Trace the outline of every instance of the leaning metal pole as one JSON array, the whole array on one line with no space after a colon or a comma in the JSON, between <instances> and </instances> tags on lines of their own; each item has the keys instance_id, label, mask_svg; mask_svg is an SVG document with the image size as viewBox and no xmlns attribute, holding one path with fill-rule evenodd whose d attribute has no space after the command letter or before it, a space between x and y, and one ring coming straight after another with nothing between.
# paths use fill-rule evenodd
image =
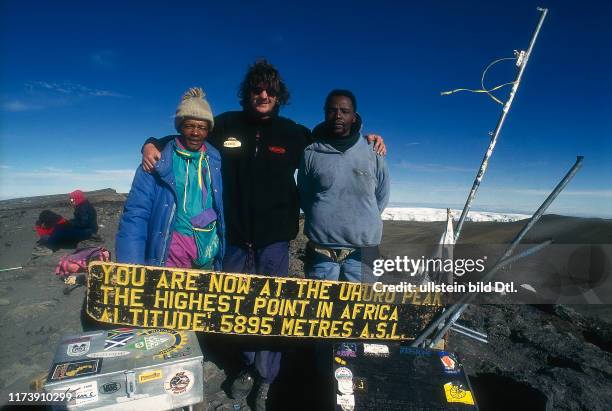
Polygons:
<instances>
[{"instance_id":1,"label":"leaning metal pole","mask_svg":"<svg viewBox=\"0 0 612 411\"><path fill-rule=\"evenodd\" d=\"M519 68L508 99L504 105L496 127L491 136L490 142L472 186L461 215L456 227L455 234L455 243L459 238L463 224L471 207L472 202L475 196L488 166L488 163L497 142L498 137L519 86L533 48L548 11L546 8L537 8L542 13L536 28L533 34L528 48L521 62L519 57L517 64Z\"/></svg>"},{"instance_id":2,"label":"leaning metal pole","mask_svg":"<svg viewBox=\"0 0 612 411\"><path fill-rule=\"evenodd\" d=\"M547 198L533 215L522 229L516 236L509 247L501 258L502 259L510 256L514 250L514 249L527 233L540 218L546 210L558 195L567 185L578 171L582 165L584 157L582 156L577 156L576 162L566 174L562 180L558 184Z\"/></svg>"},{"instance_id":3,"label":"leaning metal pole","mask_svg":"<svg viewBox=\"0 0 612 411\"><path fill-rule=\"evenodd\" d=\"M489 281L502 267L527 255L538 251L550 243L550 241L545 242L537 246L527 250L511 258L511 254L526 234L538 221L550 205L576 174L582 165L584 156L578 156L575 163L521 230L515 237L503 255L494 266L481 280L483 282ZM449 321L444 324L431 340L431 345L435 345L438 341L458 319L465 310L467 306L475 297L477 293L470 293L461 298L459 302L453 305L423 331L411 345L415 347L423 343L425 339L444 322L446 318L451 317Z\"/></svg>"}]
</instances>

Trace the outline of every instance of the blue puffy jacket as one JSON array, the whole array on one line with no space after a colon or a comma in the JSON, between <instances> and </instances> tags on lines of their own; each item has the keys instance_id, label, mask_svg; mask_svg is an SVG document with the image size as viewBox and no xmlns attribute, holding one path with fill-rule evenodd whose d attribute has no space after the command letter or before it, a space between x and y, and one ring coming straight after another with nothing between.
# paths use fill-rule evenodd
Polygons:
<instances>
[{"instance_id":1,"label":"blue puffy jacket","mask_svg":"<svg viewBox=\"0 0 612 411\"><path fill-rule=\"evenodd\" d=\"M118 262L159 266L165 266L176 217L176 208L177 200L172 162L172 154L176 143L173 139L161 152L161 159L157 162L155 172L149 174L139 167L136 172L123 212L116 238L116 254ZM214 269L220 271L226 245L222 193L221 160L219 152L212 146L205 142L210 170L213 201L213 207L217 215L217 231L220 241L219 252L214 261Z\"/></svg>"}]
</instances>

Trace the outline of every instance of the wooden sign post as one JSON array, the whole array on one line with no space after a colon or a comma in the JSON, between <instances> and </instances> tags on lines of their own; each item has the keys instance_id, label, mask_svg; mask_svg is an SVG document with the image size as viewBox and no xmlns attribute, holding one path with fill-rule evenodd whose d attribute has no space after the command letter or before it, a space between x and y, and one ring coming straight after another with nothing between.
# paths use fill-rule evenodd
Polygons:
<instances>
[{"instance_id":1,"label":"wooden sign post","mask_svg":"<svg viewBox=\"0 0 612 411\"><path fill-rule=\"evenodd\" d=\"M412 340L441 309L440 295L435 293L413 293L375 292L369 284L228 273L175 268L151 267L99 262L94 262L89 265L87 304L87 311L90 316L100 322L139 327L148 327L230 334L272 336L357 339Z\"/></svg>"}]
</instances>

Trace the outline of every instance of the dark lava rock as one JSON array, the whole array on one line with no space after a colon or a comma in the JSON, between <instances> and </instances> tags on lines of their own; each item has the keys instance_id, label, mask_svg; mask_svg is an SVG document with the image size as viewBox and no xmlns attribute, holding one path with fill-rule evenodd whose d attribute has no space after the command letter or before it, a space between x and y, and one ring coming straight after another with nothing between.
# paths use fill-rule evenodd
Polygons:
<instances>
[{"instance_id":1,"label":"dark lava rock","mask_svg":"<svg viewBox=\"0 0 612 411\"><path fill-rule=\"evenodd\" d=\"M610 346L610 332L600 331L612 329L611 325L595 318L584 317L569 307L560 306L501 305L495 306L479 306L473 305L465 312L463 324L484 332L489 335L489 343L485 344L451 333L450 348L460 353L472 381L481 409L498 409L512 403L511 409L590 410L607 410L612 402L612 354L605 348ZM598 335L599 346L589 342L585 335Z\"/></svg>"},{"instance_id":2,"label":"dark lava rock","mask_svg":"<svg viewBox=\"0 0 612 411\"><path fill-rule=\"evenodd\" d=\"M609 307L601 306L596 317L564 305L471 305L460 320L463 325L488 334L489 344L484 344L454 333L450 333L449 348L459 354L470 377L481 410L610 410L612 402L612 324L602 320L605 314L610 319ZM49 367L59 336L81 332L80 312L85 290L81 287L66 295L61 291L66 287L54 276L53 269L63 251L31 260L31 250L36 240L32 227L40 211L49 207L63 215L72 215L64 195L0 201L0 231L11 238L10 245L0 246L0 258L3 267L25 266L23 270L3 272L0 278L1 297L11 303L0 307L0 325L3 331L3 354L0 358L0 397L6 401L8 392L27 392L30 380ZM279 379L271 388L272 409L296 409L309 404L323 403L334 395L329 389L330 384L309 371L316 358L298 343L288 348ZM559 216L545 216L542 226L534 227L533 241L551 237L551 229L569 240L591 241L594 232L610 235L612 227L609 221L570 219L568 224L561 224L567 218ZM383 255L399 255L391 252L394 245L400 247L408 239L415 241L438 241L441 224L435 223L386 221L381 249ZM86 193L93 205L100 211L100 235L105 246L112 251L125 196L111 189ZM228 374L221 363L206 362L204 369L211 384L207 389L209 401L203 409L229 409L235 405L221 387ZM523 223L466 224L463 238L481 238L485 241L498 244L511 239ZM302 278L305 238L301 233L290 245L290 273ZM41 304L50 301L60 301L52 306ZM607 237L599 243L606 244L612 243ZM35 354L36 362L25 359ZM27 330L23 323L22 317L27 317ZM309 409L323 409L313 405Z\"/></svg>"}]
</instances>

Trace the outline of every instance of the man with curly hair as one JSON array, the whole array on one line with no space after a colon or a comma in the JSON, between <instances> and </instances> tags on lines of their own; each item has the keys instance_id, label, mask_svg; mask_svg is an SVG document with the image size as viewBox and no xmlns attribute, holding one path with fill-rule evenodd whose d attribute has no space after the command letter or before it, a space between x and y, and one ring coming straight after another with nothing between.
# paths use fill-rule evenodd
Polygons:
<instances>
[{"instance_id":1,"label":"man with curly hair","mask_svg":"<svg viewBox=\"0 0 612 411\"><path fill-rule=\"evenodd\" d=\"M299 221L299 207L298 192L294 177L305 147L311 142L311 133L306 127L279 115L280 108L289 102L289 92L277 69L263 58L250 66L240 86L238 96L243 110L226 112L215 117L215 127L207 140L221 152L225 213L227 237L227 247L223 264L223 271L278 276L287 276L289 267L289 241L297 237ZM255 401L256 410L264 410L269 388L280 370L281 353L270 347L269 339L257 339L258 344L243 354L245 368L234 381L231 392L234 398L246 398L257 381L258 385ZM143 148L143 168L152 170L159 157L159 152L170 138L158 139L148 139ZM385 150L379 144L374 148Z\"/></svg>"}]
</instances>

